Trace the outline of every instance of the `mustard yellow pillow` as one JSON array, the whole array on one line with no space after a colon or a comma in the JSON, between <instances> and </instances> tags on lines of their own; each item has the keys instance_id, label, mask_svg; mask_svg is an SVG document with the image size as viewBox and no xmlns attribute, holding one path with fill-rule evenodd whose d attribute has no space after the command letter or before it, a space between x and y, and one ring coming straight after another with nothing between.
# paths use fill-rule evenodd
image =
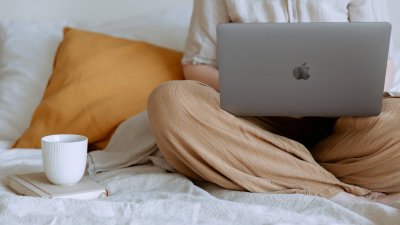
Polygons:
<instances>
[{"instance_id":1,"label":"mustard yellow pillow","mask_svg":"<svg viewBox=\"0 0 400 225\"><path fill-rule=\"evenodd\" d=\"M63 40L59 47L55 60L53 73L49 82L43 98L33 116L30 126L15 144L15 148L40 148L40 138L46 135L60 133L66 133L79 134L87 136L90 144L94 144L99 148L104 148L113 132L122 121L144 110L147 103L147 98L153 89L161 83L170 80L183 79L180 61L182 53L143 42L123 39L95 33L65 27Z\"/></svg>"}]
</instances>

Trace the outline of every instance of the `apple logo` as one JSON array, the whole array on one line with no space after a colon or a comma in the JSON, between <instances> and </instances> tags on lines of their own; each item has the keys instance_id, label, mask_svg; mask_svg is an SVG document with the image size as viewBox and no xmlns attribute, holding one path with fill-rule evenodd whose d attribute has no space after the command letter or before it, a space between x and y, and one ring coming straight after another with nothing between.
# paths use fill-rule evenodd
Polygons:
<instances>
[{"instance_id":1,"label":"apple logo","mask_svg":"<svg viewBox=\"0 0 400 225\"><path fill-rule=\"evenodd\" d=\"M293 72L293 76L298 80L306 80L310 78L310 73L309 75L310 68L311 67L307 66L307 63L303 63L302 66L294 68Z\"/></svg>"}]
</instances>

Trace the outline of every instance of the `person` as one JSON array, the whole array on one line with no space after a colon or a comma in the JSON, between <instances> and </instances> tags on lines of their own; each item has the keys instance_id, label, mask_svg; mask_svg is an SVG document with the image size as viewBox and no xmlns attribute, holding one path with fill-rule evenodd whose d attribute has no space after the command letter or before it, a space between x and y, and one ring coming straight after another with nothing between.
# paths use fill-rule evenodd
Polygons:
<instances>
[{"instance_id":1,"label":"person","mask_svg":"<svg viewBox=\"0 0 400 225\"><path fill-rule=\"evenodd\" d=\"M218 64L216 50L216 25L221 23L288 22L317 22L388 21L385 0L343 0L339 1L325 0L195 0L190 28L182 61L185 81L172 81L162 84L153 91L148 100L148 112L151 129L161 152L169 163L179 172L195 181L208 181L228 189L244 191L268 193L297 193L324 197L337 202L350 201L370 201L388 204L400 199L400 98L384 97L383 102L382 113L375 117L343 117L335 119L278 117L236 117L221 109L219 103Z\"/></svg>"}]
</instances>

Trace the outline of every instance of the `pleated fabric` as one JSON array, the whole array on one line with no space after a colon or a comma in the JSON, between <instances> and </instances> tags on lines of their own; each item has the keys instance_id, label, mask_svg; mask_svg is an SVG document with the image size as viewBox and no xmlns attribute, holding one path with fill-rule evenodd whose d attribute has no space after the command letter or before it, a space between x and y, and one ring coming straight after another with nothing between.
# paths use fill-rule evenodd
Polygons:
<instances>
[{"instance_id":1,"label":"pleated fabric","mask_svg":"<svg viewBox=\"0 0 400 225\"><path fill-rule=\"evenodd\" d=\"M297 193L321 196L329 198L342 191L358 195L364 195L375 189L376 180L380 181L394 179L400 167L389 164L400 164L400 156L393 158L394 153L399 151L399 134L382 139L387 128L395 132L395 125L390 123L398 123L400 108L392 106L399 103L398 99L385 100L382 116L375 118L354 119L350 118L340 118L334 127L335 121L317 119L305 120L301 118L279 118L237 117L221 109L219 101L219 93L205 84L195 81L169 81L155 89L148 100L148 111L151 129L162 154L175 169L191 179L212 182L227 189L267 193ZM400 176L396 176L396 181L392 181L386 186L382 183L380 189L400 192L399 182ZM359 124L363 119L367 125L358 125L361 130L366 129L364 133L355 131L346 123ZM382 121L378 128L379 135L373 136L377 131L369 131L376 125L375 120ZM384 173L374 172L374 168L386 163ZM375 174L371 181L367 181L371 173ZM343 143L342 135L350 139ZM367 157L375 154L380 154L375 157ZM368 133L370 137L361 137ZM384 124L391 124L389 128ZM327 131L333 132L332 136ZM376 162L376 166L370 166ZM305 144L311 149L306 148Z\"/></svg>"}]
</instances>

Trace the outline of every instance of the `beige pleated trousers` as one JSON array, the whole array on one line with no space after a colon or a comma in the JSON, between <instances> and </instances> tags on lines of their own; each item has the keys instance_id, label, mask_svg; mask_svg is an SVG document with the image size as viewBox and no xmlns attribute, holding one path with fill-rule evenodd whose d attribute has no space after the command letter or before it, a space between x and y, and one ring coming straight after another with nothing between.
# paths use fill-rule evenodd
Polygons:
<instances>
[{"instance_id":1,"label":"beige pleated trousers","mask_svg":"<svg viewBox=\"0 0 400 225\"><path fill-rule=\"evenodd\" d=\"M358 195L364 195L372 191L389 192L400 192L400 99L392 98L384 98L383 111L379 117L357 118L340 118L336 121L319 119L236 117L220 108L219 93L207 85L194 81L172 81L163 84L154 90L148 101L148 112L152 131L160 150L169 163L178 171L193 180L208 181L228 189L267 193L298 193L321 196L329 198L342 191Z\"/></svg>"}]
</instances>

